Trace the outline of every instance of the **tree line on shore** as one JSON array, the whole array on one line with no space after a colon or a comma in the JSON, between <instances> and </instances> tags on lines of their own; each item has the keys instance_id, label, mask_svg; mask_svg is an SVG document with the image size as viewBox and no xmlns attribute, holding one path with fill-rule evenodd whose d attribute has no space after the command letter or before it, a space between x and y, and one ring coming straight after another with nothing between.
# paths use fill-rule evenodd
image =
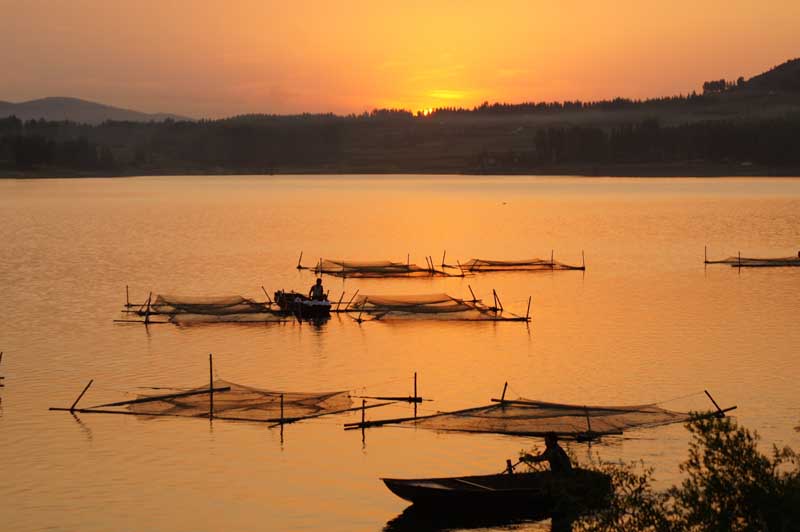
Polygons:
<instances>
[{"instance_id":1,"label":"tree line on shore","mask_svg":"<svg viewBox=\"0 0 800 532\"><path fill-rule=\"evenodd\" d=\"M312 115L284 116L250 115L214 121L106 122L95 126L61 121L32 120L24 122L14 117L0 119L0 168L32 171L44 168L60 168L81 171L206 171L222 173L316 171L426 171L487 172L522 171L571 164L659 164L698 161L765 165L772 167L800 165L800 113L793 112L761 117L685 121L673 125L653 116L609 123L529 122L479 119L483 113L506 114L505 108L488 106L471 113L469 122L445 117L462 114L460 110L441 110L429 116L416 117L403 110L378 110L358 116Z\"/></svg>"}]
</instances>

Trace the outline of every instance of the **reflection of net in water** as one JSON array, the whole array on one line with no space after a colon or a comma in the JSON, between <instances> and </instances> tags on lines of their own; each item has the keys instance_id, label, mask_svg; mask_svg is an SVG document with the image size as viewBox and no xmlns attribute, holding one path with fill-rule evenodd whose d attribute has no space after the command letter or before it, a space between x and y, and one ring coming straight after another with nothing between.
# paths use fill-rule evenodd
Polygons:
<instances>
[{"instance_id":1,"label":"reflection of net in water","mask_svg":"<svg viewBox=\"0 0 800 532\"><path fill-rule=\"evenodd\" d=\"M438 294L412 295L364 295L357 297L351 308L355 311L368 315L375 319L397 319L406 318L472 321L520 321L528 318L509 313L504 313L492 307L488 307L479 301L470 301L454 298L444 293Z\"/></svg>"},{"instance_id":2,"label":"reflection of net in water","mask_svg":"<svg viewBox=\"0 0 800 532\"><path fill-rule=\"evenodd\" d=\"M207 323L259 323L275 321L282 321L284 318L272 310L269 304L241 296L195 297L158 295L153 303L149 305L149 309L138 314L145 313L167 315L172 322L180 324Z\"/></svg>"},{"instance_id":3,"label":"reflection of net in water","mask_svg":"<svg viewBox=\"0 0 800 532\"><path fill-rule=\"evenodd\" d=\"M772 267L795 266L800 266L800 256L795 256L772 258L759 258L732 256L719 260L705 260L705 264L727 264L736 267Z\"/></svg>"},{"instance_id":4,"label":"reflection of net in water","mask_svg":"<svg viewBox=\"0 0 800 532\"><path fill-rule=\"evenodd\" d=\"M687 421L690 414L668 410L653 404L649 405L610 407L561 404L520 399L486 406L431 415L414 419L398 420L397 424L410 425L431 430L540 436L552 431L564 437L579 437L587 435L618 434L626 430L651 427Z\"/></svg>"},{"instance_id":5,"label":"reflection of net in water","mask_svg":"<svg viewBox=\"0 0 800 532\"><path fill-rule=\"evenodd\" d=\"M335 259L322 259L314 269L319 273L344 277L412 277L435 276L450 276L446 272L437 269L431 265L423 267L407 262L339 260Z\"/></svg>"},{"instance_id":6,"label":"reflection of net in water","mask_svg":"<svg viewBox=\"0 0 800 532\"><path fill-rule=\"evenodd\" d=\"M230 387L229 391L213 393L213 414L215 418L224 419L278 422L282 419L302 418L335 413L350 408L353 403L347 391L311 393L271 391L241 385L227 381L218 379L212 384L215 389ZM128 404L127 408L135 413L145 415L170 415L190 417L209 416L210 394L201 392L208 390L207 386L184 391L198 394L164 397L169 394L143 395L139 398L147 401Z\"/></svg>"},{"instance_id":7,"label":"reflection of net in water","mask_svg":"<svg viewBox=\"0 0 800 532\"><path fill-rule=\"evenodd\" d=\"M461 270L466 273L514 271L539 271L562 270L584 270L586 266L575 266L552 260L534 258L525 260L504 260L472 259L460 265Z\"/></svg>"}]
</instances>

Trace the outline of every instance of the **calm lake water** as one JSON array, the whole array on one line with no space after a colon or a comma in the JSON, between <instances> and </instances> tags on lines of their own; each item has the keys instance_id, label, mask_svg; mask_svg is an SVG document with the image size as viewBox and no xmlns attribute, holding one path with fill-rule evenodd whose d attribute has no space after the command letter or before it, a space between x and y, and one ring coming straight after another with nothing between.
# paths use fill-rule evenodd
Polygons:
<instances>
[{"instance_id":1,"label":"calm lake water","mask_svg":"<svg viewBox=\"0 0 800 532\"><path fill-rule=\"evenodd\" d=\"M5 387L0 389L0 529L18 531L142 531L362 530L403 529L406 503L387 491L378 477L448 476L497 472L523 449L542 445L540 440L506 436L444 433L392 427L344 432L342 423L358 420L361 414L334 416L274 429L253 423L49 412L49 406L69 406L90 379L95 381L81 405L131 398L143 386L196 386L208 381L207 353L213 353L218 377L258 387L300 391L350 390L367 395L409 395L416 370L421 394L436 400L423 405L421 413L487 404L509 382L508 395L582 404L633 404L657 402L676 410L709 408L701 390L709 389L723 406L737 405L736 418L771 442L800 447L800 405L797 400L800 297L800 268L737 269L722 265L703 267L704 244L713 258L737 254L775 256L795 255L800 247L800 179L638 179L414 176L394 177L231 177L150 177L119 179L0 181L0 346ZM425 261L426 254L438 261L446 248L448 259L549 257L576 264L585 249L587 272L493 273L465 278L377 280L325 278L333 299L345 293L404 294L442 292L466 298L469 284L480 297L497 290L506 309L524 313L528 295L533 295L532 324L413 321L359 324L343 315L319 327L292 322L262 325L150 326L115 324L129 284L133 301L145 300L149 292L194 295L240 294L263 300L261 287L309 290L314 275L294 268L301 249L310 264L320 257ZM640 460L655 467L660 486L678 482L689 436L679 424L570 446L579 459ZM367 411L370 419L410 415L409 405ZM549 530L549 522L514 525L515 530Z\"/></svg>"}]
</instances>

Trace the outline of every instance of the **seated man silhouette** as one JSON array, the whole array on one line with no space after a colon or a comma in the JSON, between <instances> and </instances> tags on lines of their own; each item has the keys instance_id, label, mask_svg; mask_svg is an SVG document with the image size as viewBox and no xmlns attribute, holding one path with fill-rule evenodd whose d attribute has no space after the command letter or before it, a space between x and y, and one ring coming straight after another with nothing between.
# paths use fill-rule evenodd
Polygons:
<instances>
[{"instance_id":1,"label":"seated man silhouette","mask_svg":"<svg viewBox=\"0 0 800 532\"><path fill-rule=\"evenodd\" d=\"M548 432L545 437L545 443L546 447L544 451L536 456L526 454L521 457L521 461L537 463L548 460L552 473L566 473L572 471L572 465L568 455L558 443L558 436L553 432Z\"/></svg>"},{"instance_id":2,"label":"seated man silhouette","mask_svg":"<svg viewBox=\"0 0 800 532\"><path fill-rule=\"evenodd\" d=\"M318 278L315 284L311 287L309 292L309 296L312 300L319 301L324 301L325 297L324 289L322 283L322 279Z\"/></svg>"}]
</instances>

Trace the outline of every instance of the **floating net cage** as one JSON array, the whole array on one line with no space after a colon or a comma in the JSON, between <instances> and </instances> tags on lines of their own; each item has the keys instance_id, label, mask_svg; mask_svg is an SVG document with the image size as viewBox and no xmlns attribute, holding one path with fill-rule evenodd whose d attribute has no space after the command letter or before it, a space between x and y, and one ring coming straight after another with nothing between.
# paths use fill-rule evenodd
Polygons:
<instances>
[{"instance_id":1,"label":"floating net cage","mask_svg":"<svg viewBox=\"0 0 800 532\"><path fill-rule=\"evenodd\" d=\"M487 306L479 300L467 300L455 298L445 293L412 295L362 295L357 297L349 309L360 316L367 315L367 319L378 320L401 319L419 319L465 321L528 321L528 316L522 316L506 312L499 308Z\"/></svg>"},{"instance_id":2,"label":"floating net cage","mask_svg":"<svg viewBox=\"0 0 800 532\"><path fill-rule=\"evenodd\" d=\"M370 261L327 259L321 259L315 267L305 269L312 269L319 274L324 274L343 277L378 278L397 277L418 277L441 276L453 276L442 269L438 269L434 266L432 261L424 267L408 262L380 261Z\"/></svg>"},{"instance_id":3,"label":"floating net cage","mask_svg":"<svg viewBox=\"0 0 800 532\"><path fill-rule=\"evenodd\" d=\"M229 296L201 297L162 295L157 295L154 300L150 297L147 302L141 305L127 305L139 307L135 313L148 319L150 315L165 316L170 322L178 324L214 323L258 323L284 321L286 318L273 308L271 303L258 301L238 295Z\"/></svg>"},{"instance_id":4,"label":"floating net cage","mask_svg":"<svg viewBox=\"0 0 800 532\"><path fill-rule=\"evenodd\" d=\"M136 399L99 405L90 409L122 407L135 414L148 416L208 417L211 412L215 419L221 419L278 423L294 421L349 411L353 403L348 391L319 392L313 393L273 391L246 386L217 378L213 383L213 411L209 385L188 389L159 388L160 392L151 394L140 394ZM170 393L163 392L170 389Z\"/></svg>"},{"instance_id":5,"label":"floating net cage","mask_svg":"<svg viewBox=\"0 0 800 532\"><path fill-rule=\"evenodd\" d=\"M727 264L733 267L784 267L793 266L800 267L800 256L795 256L772 258L759 258L735 256L731 256L724 259L718 260L705 260L705 264Z\"/></svg>"},{"instance_id":6,"label":"floating net cage","mask_svg":"<svg viewBox=\"0 0 800 532\"><path fill-rule=\"evenodd\" d=\"M542 271L565 270L585 270L585 265L576 266L556 261L552 259L541 259L537 258L521 260L498 260L480 259L476 258L459 265L462 272L467 273L493 272L514 271Z\"/></svg>"},{"instance_id":7,"label":"floating net cage","mask_svg":"<svg viewBox=\"0 0 800 532\"><path fill-rule=\"evenodd\" d=\"M485 406L412 418L368 422L367 426L398 425L441 431L450 431L528 436L544 436L551 431L564 438L582 439L621 433L628 430L653 427L684 422L690 419L690 414L668 410L654 404L630 406L588 406L543 402L521 398L516 400L508 400Z\"/></svg>"}]
</instances>

